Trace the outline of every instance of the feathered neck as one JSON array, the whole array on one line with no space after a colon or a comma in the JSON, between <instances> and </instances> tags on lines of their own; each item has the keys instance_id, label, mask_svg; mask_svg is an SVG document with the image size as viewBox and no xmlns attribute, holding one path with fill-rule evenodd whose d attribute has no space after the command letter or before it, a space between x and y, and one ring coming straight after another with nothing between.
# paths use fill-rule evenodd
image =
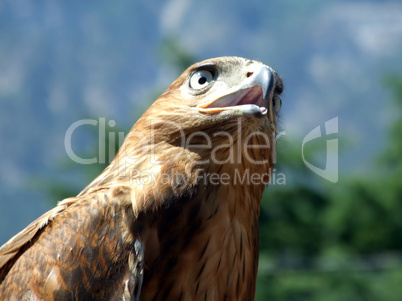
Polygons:
<instances>
[{"instance_id":1,"label":"feathered neck","mask_svg":"<svg viewBox=\"0 0 402 301\"><path fill-rule=\"evenodd\" d=\"M146 113L131 130L115 158L111 163L80 195L86 194L100 189L116 186L129 186L135 193L134 211L138 211L163 202L171 196L180 197L198 185L208 186L212 188L216 186L247 186L254 191L259 199L269 179L273 166L275 147L272 129L259 120L240 118L229 119L226 123L189 129L177 123L156 118L150 119ZM259 203L255 209L259 208Z\"/></svg>"}]
</instances>

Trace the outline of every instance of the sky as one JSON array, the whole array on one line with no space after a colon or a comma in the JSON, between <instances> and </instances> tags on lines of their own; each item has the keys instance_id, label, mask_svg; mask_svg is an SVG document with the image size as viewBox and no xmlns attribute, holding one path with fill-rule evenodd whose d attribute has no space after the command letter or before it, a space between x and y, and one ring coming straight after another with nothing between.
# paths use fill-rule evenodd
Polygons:
<instances>
[{"instance_id":1,"label":"sky","mask_svg":"<svg viewBox=\"0 0 402 301\"><path fill-rule=\"evenodd\" d=\"M402 3L398 1L293 1L269 2L261 0L241 1L189 1L181 0L159 1L41 1L8 0L0 2L0 245L55 204L56 200L51 200L43 186L52 182L84 188L89 183L81 183L81 177L66 171L66 165L72 164L66 152L64 140L68 128L76 121L87 118L112 120L127 132L141 114L152 102L182 72L162 52L166 39L176 40L178 48L199 60L220 56L235 55L259 60L272 67L282 76L285 86L281 116L281 127L286 132L285 139L302 148L303 140L311 130L334 118L338 118L338 137L340 146L339 178L367 171L367 167L386 142L386 130L395 116L390 101L390 94L384 83L389 74L402 74ZM97 148L96 141L86 139L85 133L79 133L75 145L77 152ZM323 136L319 143L325 146L326 140ZM85 173L85 166L80 166L79 172ZM318 177L316 181L326 181Z\"/></svg>"}]
</instances>

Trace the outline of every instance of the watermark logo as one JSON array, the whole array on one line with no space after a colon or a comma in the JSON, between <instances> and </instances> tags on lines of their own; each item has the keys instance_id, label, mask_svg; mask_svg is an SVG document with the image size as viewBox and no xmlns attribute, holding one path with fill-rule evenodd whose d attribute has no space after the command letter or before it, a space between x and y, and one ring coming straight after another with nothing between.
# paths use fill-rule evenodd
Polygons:
<instances>
[{"instance_id":1,"label":"watermark logo","mask_svg":"<svg viewBox=\"0 0 402 301\"><path fill-rule=\"evenodd\" d=\"M326 165L324 169L315 166L306 160L304 154L304 148L305 144L315 139L322 137L321 127L317 126L304 137L302 144L302 158L307 167L310 168L313 172L329 181L334 183L338 182L338 139L326 139ZM338 116L332 119L325 122L325 135L327 136L333 134L338 133Z\"/></svg>"},{"instance_id":2,"label":"watermark logo","mask_svg":"<svg viewBox=\"0 0 402 301\"><path fill-rule=\"evenodd\" d=\"M246 134L242 132L243 125L241 120L238 121L236 127L232 132L220 131L209 133L202 131L195 131L187 136L180 123L170 121L155 119L149 120L149 126L145 132L135 131L130 132L130 139L136 141L137 145L136 149L126 153L125 160L133 165L137 163L138 159L145 156L149 156L150 164L156 165L170 162L174 162L185 157L192 162L196 164L208 164L212 163L217 165L245 163L244 161L252 165L261 165L270 163L276 163L274 155L276 148L276 141L279 137L284 135L283 131L276 136L264 131L252 131ZM75 122L67 129L64 142L67 155L75 162L82 164L111 163L114 157L115 153L113 148L116 141L116 133L120 146L126 137L123 132L106 131L107 124L111 128L117 125L113 119L106 123L106 118L99 118L99 120L83 119ZM72 145L72 138L74 134L79 128L90 126L97 127L98 131L98 156L90 158L81 158L74 151ZM165 132L175 138L176 147L174 152L161 161L160 150L157 146L162 135L157 134L162 125ZM197 158L192 153L200 153L209 154L209 156ZM267 156L256 156L256 153L262 153L263 151ZM106 137L108 137L109 145L105 145ZM109 158L106 158L106 150L109 150ZM213 142L220 140L218 144Z\"/></svg>"},{"instance_id":3,"label":"watermark logo","mask_svg":"<svg viewBox=\"0 0 402 301\"><path fill-rule=\"evenodd\" d=\"M280 132L275 135L265 132L254 131L243 137L241 121L237 125L237 129L232 133L224 132L208 133L197 131L186 136L180 125L174 122L163 122L163 127L173 133L180 142L175 152L163 160L177 161L184 156L198 164L206 164L211 163L218 165L247 163L251 166L260 164L275 163L276 143L279 137L286 135L286 132ZM111 163L114 157L116 140L121 146L125 138L124 132L106 131L106 127L114 128L116 124L114 120L107 121L104 117L97 120L85 119L74 122L68 129L65 136L65 148L68 156L74 161L80 164ZM304 137L301 149L303 163L317 175L333 183L338 182L338 138L326 138L326 161L325 168L321 168L307 161L304 148L306 144L321 137L338 133L338 116L325 122L325 133L322 133L321 127L317 126ZM156 149L155 132L161 125L162 120L150 120L149 133L132 132L130 138L138 141L139 146L135 154L127 153L124 159L129 166L134 166L138 159L149 156L151 165L158 166L167 162L161 160L160 155ZM72 137L79 128L89 126L96 127L98 134L98 155L91 158L82 158L75 153L72 146ZM272 180L267 174L264 178L251 181L265 183L265 182L285 184L285 180L278 176L279 181ZM210 157L195 159L190 156L191 152L198 153L207 153ZM267 155L254 158L253 155L259 152ZM206 177L211 181L215 181L216 175ZM216 180L224 184L225 178ZM141 179L147 179L142 174ZM214 144L218 140L222 143ZM109 145L106 145L106 137L107 139ZM243 141L237 144L236 141Z\"/></svg>"}]
</instances>

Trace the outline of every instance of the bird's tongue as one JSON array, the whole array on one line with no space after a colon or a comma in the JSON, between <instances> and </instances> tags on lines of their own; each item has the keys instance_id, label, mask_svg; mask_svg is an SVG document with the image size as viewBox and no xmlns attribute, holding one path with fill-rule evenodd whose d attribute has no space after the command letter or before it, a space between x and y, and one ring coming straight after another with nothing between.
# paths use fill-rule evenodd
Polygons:
<instances>
[{"instance_id":1,"label":"bird's tongue","mask_svg":"<svg viewBox=\"0 0 402 301\"><path fill-rule=\"evenodd\" d=\"M263 100L263 92L261 86L253 86L253 87L246 89L224 96L213 101L208 103L199 105L198 107L204 109L221 108L252 104L260 107L264 107Z\"/></svg>"},{"instance_id":2,"label":"bird's tongue","mask_svg":"<svg viewBox=\"0 0 402 301\"><path fill-rule=\"evenodd\" d=\"M255 86L251 88L250 88L247 93L243 96L237 104L238 105L253 104L259 106L257 107L262 107L263 105L263 91L261 86Z\"/></svg>"}]
</instances>

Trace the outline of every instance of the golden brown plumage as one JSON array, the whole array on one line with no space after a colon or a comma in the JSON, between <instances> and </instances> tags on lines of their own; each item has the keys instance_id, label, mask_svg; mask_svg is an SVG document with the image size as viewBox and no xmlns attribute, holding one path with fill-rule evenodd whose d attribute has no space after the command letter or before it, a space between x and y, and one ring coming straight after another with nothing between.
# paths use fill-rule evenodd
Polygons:
<instances>
[{"instance_id":1,"label":"golden brown plumage","mask_svg":"<svg viewBox=\"0 0 402 301\"><path fill-rule=\"evenodd\" d=\"M116 157L106 170L76 197L65 200L38 219L0 248L0 297L18 300L157 300L250 300L254 299L258 261L258 221L260 201L274 163L276 114L280 107L281 80L272 69L258 62L236 57L224 57L197 63L188 69L157 99L132 128Z\"/></svg>"}]
</instances>

